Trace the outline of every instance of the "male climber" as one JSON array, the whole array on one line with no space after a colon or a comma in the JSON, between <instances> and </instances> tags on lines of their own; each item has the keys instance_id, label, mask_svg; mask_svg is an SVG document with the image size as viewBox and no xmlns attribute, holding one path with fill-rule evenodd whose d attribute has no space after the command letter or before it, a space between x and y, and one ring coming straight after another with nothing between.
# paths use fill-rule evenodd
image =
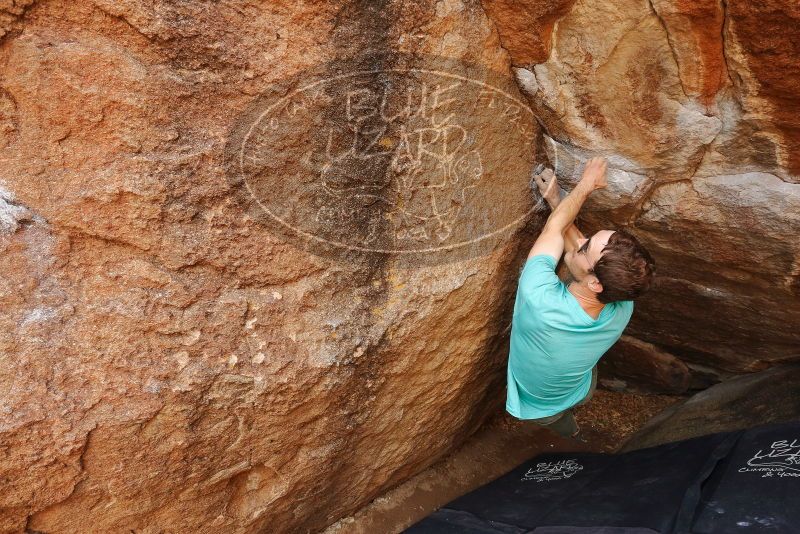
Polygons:
<instances>
[{"instance_id":1,"label":"male climber","mask_svg":"<svg viewBox=\"0 0 800 534\"><path fill-rule=\"evenodd\" d=\"M561 199L560 189L552 171L548 169L534 176L538 188L551 207L552 212L528 256L520 277L513 314L507 375L507 411L516 418L528 420L552 429L563 436L578 437L580 431L570 408L589 400L596 385L596 362L619 339L633 312L633 301L648 289L653 279L655 268L653 259L634 237L622 230L600 230L587 239L573 224L584 202L593 191L606 187L606 159L594 157L587 162L580 181L566 197ZM555 268L562 255L572 278L566 285L556 276Z\"/></svg>"}]
</instances>

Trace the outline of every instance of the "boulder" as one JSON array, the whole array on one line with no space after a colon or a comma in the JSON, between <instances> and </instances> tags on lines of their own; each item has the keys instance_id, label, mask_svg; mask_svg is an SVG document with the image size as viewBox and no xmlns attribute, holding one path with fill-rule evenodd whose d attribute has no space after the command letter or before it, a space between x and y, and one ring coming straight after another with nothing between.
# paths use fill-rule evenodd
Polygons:
<instances>
[{"instance_id":1,"label":"boulder","mask_svg":"<svg viewBox=\"0 0 800 534\"><path fill-rule=\"evenodd\" d=\"M798 359L800 302L800 248L790 236L800 235L800 171L797 164L800 101L794 88L800 78L798 4L789 0L772 0L755 5L744 1L627 0L615 3L578 1L552 23L547 58L515 67L516 77L545 130L543 146L566 190L577 184L584 161L595 155L609 158L609 187L590 198L580 221L585 234L601 229L625 229L638 237L656 259L657 277L651 292L638 301L627 335L657 346L702 371L706 384L740 373L757 371L783 361ZM527 53L518 49L520 41L505 37L514 27L500 15L495 18L502 41L515 43L509 48L516 56L538 58L541 47L531 45Z\"/></svg>"},{"instance_id":2,"label":"boulder","mask_svg":"<svg viewBox=\"0 0 800 534\"><path fill-rule=\"evenodd\" d=\"M0 8L2 75L0 91L0 266L0 532L307 532L321 529L443 457L478 428L487 415L502 411L507 329L519 270L540 222L528 184L538 126L519 91L495 30L478 2L447 1L429 4L319 2L261 3L95 1L76 2L52 0ZM345 220L352 200L378 204L394 226L369 226L371 220ZM341 241L326 250L302 243L310 230L330 230ZM291 237L278 234L279 209L295 208L298 222ZM339 195L311 212L329 185ZM346 190L347 178L372 189ZM248 175L239 176L231 161L242 163Z\"/></svg>"},{"instance_id":3,"label":"boulder","mask_svg":"<svg viewBox=\"0 0 800 534\"><path fill-rule=\"evenodd\" d=\"M776 366L765 371L742 376L713 386L698 393L686 400L671 406L653 418L643 427L627 440L621 449L622 452L654 446L664 443L683 440L708 434L745 429L764 424L794 421L800 419L800 365Z\"/></svg>"},{"instance_id":4,"label":"boulder","mask_svg":"<svg viewBox=\"0 0 800 534\"><path fill-rule=\"evenodd\" d=\"M680 395L685 393L692 384L692 374L690 368L677 357L650 344L624 334L601 359L598 365L598 381L600 385L609 389L636 392Z\"/></svg>"},{"instance_id":5,"label":"boulder","mask_svg":"<svg viewBox=\"0 0 800 534\"><path fill-rule=\"evenodd\" d=\"M0 5L0 266L0 472L0 532L110 531L290 532L319 530L445 456L502 407L508 330L519 271L547 212L528 189L529 171L539 160L552 162L566 190L574 186L588 157L609 156L609 188L586 203L581 229L624 228L639 236L657 260L658 278L652 291L637 303L626 343L650 358L643 370L622 369L667 389L695 388L798 359L800 163L798 109L800 8L792 0L706 1L477 0L265 3L24 0Z\"/></svg>"}]
</instances>

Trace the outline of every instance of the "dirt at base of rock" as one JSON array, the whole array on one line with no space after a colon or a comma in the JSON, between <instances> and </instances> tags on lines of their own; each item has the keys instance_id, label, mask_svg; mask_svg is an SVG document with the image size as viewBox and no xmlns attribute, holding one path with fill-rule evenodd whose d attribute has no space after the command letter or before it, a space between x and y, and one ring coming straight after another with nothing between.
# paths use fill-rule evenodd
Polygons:
<instances>
[{"instance_id":1,"label":"dirt at base of rock","mask_svg":"<svg viewBox=\"0 0 800 534\"><path fill-rule=\"evenodd\" d=\"M641 395L597 389L590 402L575 409L576 419L593 450L608 452L617 451L626 440L649 420L668 407L689 397L689 395L678 396L664 395Z\"/></svg>"},{"instance_id":2,"label":"dirt at base of rock","mask_svg":"<svg viewBox=\"0 0 800 534\"><path fill-rule=\"evenodd\" d=\"M691 395L646 395L597 389L588 403L575 408L575 417L587 446L590 450L600 452L615 452L633 434L653 417L668 407L684 400ZM497 418L486 424L510 432L516 432L530 423L507 416Z\"/></svg>"}]
</instances>

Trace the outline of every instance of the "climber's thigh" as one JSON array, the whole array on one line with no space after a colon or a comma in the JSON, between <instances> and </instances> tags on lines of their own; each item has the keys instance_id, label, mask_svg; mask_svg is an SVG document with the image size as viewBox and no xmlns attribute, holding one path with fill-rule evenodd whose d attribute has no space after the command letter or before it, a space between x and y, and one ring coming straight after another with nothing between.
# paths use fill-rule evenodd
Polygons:
<instances>
[{"instance_id":1,"label":"climber's thigh","mask_svg":"<svg viewBox=\"0 0 800 534\"><path fill-rule=\"evenodd\" d=\"M570 437L576 432L578 428L571 409L568 409L552 416L530 420L540 426L553 430L563 437Z\"/></svg>"},{"instance_id":2,"label":"climber's thigh","mask_svg":"<svg viewBox=\"0 0 800 534\"><path fill-rule=\"evenodd\" d=\"M546 417L534 419L527 420L538 425L543 426L548 426L556 422L564 416L565 416L567 411L565 410L554 415Z\"/></svg>"}]
</instances>

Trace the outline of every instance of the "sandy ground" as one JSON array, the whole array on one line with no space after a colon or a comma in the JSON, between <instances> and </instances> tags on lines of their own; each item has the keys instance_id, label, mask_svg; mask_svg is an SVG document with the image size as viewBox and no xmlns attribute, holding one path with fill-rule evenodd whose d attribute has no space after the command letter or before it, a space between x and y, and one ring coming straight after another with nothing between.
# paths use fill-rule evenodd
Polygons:
<instances>
[{"instance_id":1,"label":"sandy ground","mask_svg":"<svg viewBox=\"0 0 800 534\"><path fill-rule=\"evenodd\" d=\"M618 449L625 440L653 416L668 406L685 398L672 396L649 396L615 392L597 389L591 401L576 409L576 419L587 442L583 442L562 438L553 432L523 421L519 421L505 413L490 421L460 448L450 455L407 481L373 500L370 504L353 515L342 519L325 530L322 534L382 534L399 533L448 502L506 473L521 463L544 452L590 451L599 452L612 452Z\"/></svg>"},{"instance_id":2,"label":"sandy ground","mask_svg":"<svg viewBox=\"0 0 800 534\"><path fill-rule=\"evenodd\" d=\"M576 419L586 437L594 450L605 452L616 452L628 438L654 416L669 406L690 396L645 395L615 392L597 389L589 402L576 408Z\"/></svg>"}]
</instances>

